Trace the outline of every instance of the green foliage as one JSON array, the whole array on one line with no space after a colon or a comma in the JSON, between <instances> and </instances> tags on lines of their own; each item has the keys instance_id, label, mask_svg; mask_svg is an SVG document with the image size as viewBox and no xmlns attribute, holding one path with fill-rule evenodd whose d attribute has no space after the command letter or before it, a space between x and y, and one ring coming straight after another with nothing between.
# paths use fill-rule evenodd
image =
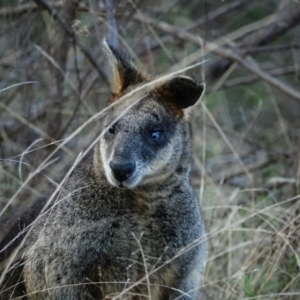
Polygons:
<instances>
[{"instance_id":1,"label":"green foliage","mask_svg":"<svg viewBox=\"0 0 300 300\"><path fill-rule=\"evenodd\" d=\"M250 298L252 297L256 297L258 295L255 292L255 290L253 286L251 275L245 274L244 277L244 287L245 295Z\"/></svg>"}]
</instances>

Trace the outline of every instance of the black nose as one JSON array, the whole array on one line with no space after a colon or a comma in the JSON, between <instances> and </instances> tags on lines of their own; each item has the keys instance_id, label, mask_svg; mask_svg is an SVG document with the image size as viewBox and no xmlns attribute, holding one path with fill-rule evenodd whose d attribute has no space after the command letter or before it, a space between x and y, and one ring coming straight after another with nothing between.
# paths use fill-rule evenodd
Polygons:
<instances>
[{"instance_id":1,"label":"black nose","mask_svg":"<svg viewBox=\"0 0 300 300\"><path fill-rule=\"evenodd\" d=\"M134 162L130 162L121 164L114 163L112 160L109 164L110 167L113 173L115 178L120 182L122 182L129 178L133 173L136 167L135 163Z\"/></svg>"}]
</instances>

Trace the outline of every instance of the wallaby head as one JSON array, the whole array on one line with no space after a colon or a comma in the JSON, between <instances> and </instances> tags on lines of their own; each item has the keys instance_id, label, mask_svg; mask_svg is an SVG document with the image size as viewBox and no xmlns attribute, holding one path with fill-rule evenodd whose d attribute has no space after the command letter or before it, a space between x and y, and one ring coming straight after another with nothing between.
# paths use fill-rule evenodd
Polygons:
<instances>
[{"instance_id":1,"label":"wallaby head","mask_svg":"<svg viewBox=\"0 0 300 300\"><path fill-rule=\"evenodd\" d=\"M101 138L99 155L107 178L112 185L131 189L163 181L177 170L188 170L190 161L190 130L185 110L195 104L203 93L205 88L204 84L199 84L193 79L185 75L164 77L160 79L154 79L138 70L131 60L120 54L104 41L103 46L106 55L112 95L111 103L115 104L108 113L104 122L105 132ZM125 106L118 106L118 102L131 103L136 100L127 111L120 116Z\"/></svg>"}]
</instances>

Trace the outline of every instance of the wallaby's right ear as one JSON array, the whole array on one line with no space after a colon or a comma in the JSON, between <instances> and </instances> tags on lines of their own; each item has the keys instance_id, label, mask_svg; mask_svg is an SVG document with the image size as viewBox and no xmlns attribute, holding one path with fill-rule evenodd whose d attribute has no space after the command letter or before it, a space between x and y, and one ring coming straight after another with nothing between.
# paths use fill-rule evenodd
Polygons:
<instances>
[{"instance_id":1,"label":"wallaby's right ear","mask_svg":"<svg viewBox=\"0 0 300 300\"><path fill-rule=\"evenodd\" d=\"M144 76L138 71L136 67L131 60L131 59L120 53L107 43L105 39L103 41L103 52L106 57L107 71L108 78L112 94L114 97L114 99L117 99L119 94L129 86L135 84L139 83L144 81Z\"/></svg>"}]
</instances>

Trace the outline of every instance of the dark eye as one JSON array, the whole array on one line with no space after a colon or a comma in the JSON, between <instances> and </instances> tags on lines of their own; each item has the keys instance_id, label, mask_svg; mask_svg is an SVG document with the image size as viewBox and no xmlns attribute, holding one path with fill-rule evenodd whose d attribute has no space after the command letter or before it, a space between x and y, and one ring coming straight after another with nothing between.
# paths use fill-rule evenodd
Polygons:
<instances>
[{"instance_id":1,"label":"dark eye","mask_svg":"<svg viewBox=\"0 0 300 300\"><path fill-rule=\"evenodd\" d=\"M108 132L111 134L114 134L115 132L115 125L113 125L109 128Z\"/></svg>"},{"instance_id":2,"label":"dark eye","mask_svg":"<svg viewBox=\"0 0 300 300\"><path fill-rule=\"evenodd\" d=\"M160 140L162 137L162 131L153 131L152 133L151 131L150 138L153 140Z\"/></svg>"}]
</instances>

